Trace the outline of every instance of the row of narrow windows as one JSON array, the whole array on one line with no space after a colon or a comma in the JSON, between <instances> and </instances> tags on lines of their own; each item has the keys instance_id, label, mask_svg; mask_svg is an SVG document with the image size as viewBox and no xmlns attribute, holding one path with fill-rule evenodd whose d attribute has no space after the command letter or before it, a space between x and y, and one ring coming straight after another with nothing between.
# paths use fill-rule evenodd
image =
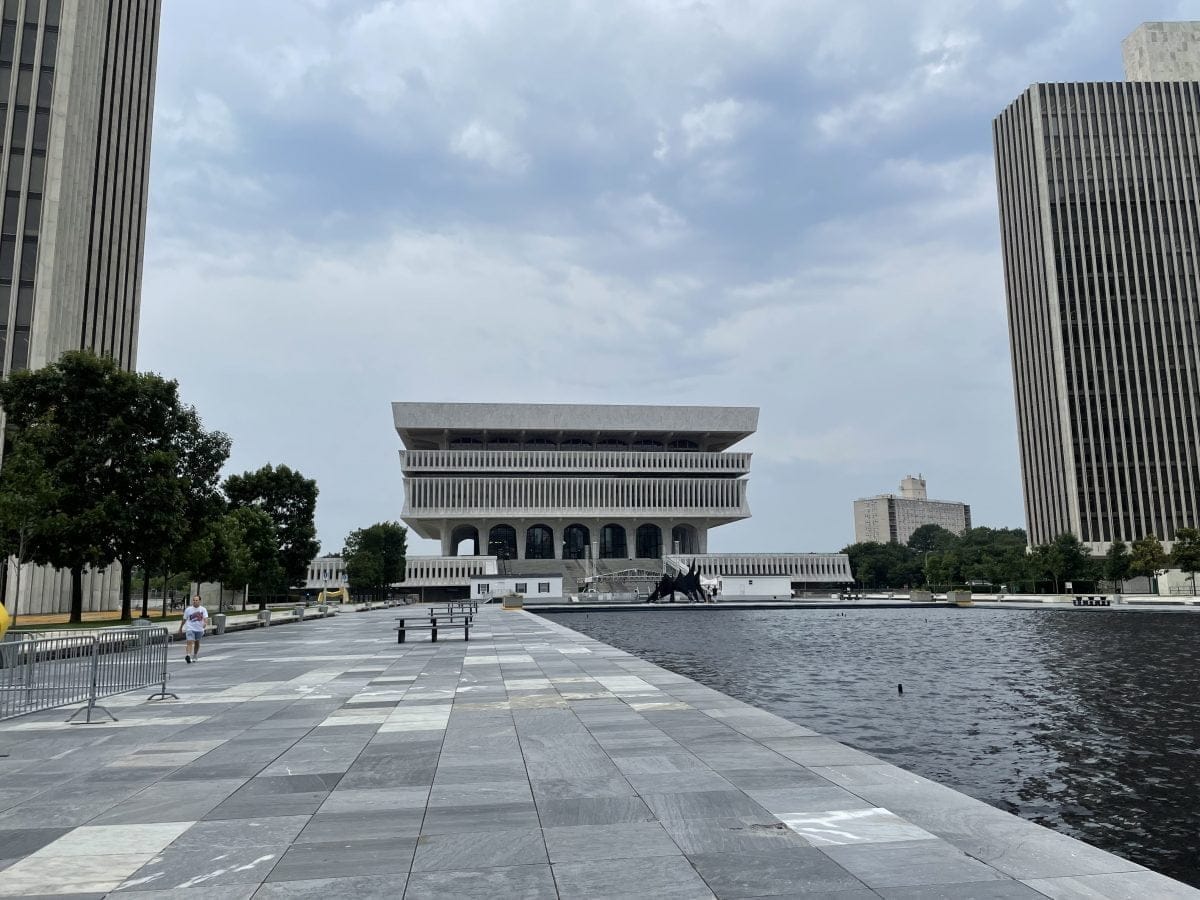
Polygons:
<instances>
[{"instance_id":1,"label":"row of narrow windows","mask_svg":"<svg viewBox=\"0 0 1200 900\"><path fill-rule=\"evenodd\" d=\"M742 508L746 481L731 479L671 478L416 478L405 480L405 492L410 509L583 509L612 508L639 509L697 508Z\"/></svg>"}]
</instances>

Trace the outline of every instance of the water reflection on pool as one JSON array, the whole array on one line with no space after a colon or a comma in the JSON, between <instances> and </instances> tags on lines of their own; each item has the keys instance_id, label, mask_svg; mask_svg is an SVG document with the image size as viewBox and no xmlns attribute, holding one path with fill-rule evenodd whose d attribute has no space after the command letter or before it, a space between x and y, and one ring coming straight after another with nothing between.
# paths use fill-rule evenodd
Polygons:
<instances>
[{"instance_id":1,"label":"water reflection on pool","mask_svg":"<svg viewBox=\"0 0 1200 900\"><path fill-rule=\"evenodd\" d=\"M976 609L718 610L576 613L550 617L563 624L1031 820L1056 829L1200 887L1200 701L1197 673L1198 615L1181 612L1050 611Z\"/></svg>"}]
</instances>

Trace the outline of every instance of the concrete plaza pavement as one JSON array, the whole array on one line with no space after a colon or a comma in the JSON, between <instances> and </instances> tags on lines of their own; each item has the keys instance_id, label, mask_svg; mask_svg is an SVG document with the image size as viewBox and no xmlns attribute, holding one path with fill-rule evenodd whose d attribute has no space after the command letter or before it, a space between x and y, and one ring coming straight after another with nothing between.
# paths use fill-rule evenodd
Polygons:
<instances>
[{"instance_id":1,"label":"concrete plaza pavement","mask_svg":"<svg viewBox=\"0 0 1200 900\"><path fill-rule=\"evenodd\" d=\"M0 723L0 893L0 896L275 898L291 897L668 898L738 897L873 898L1200 898L1199 891L999 810L529 613L484 607L468 644L452 629L435 645L422 633L396 645L393 608L207 639L200 662L185 666L180 646L173 653L171 687L182 699L149 704L144 691L107 701L119 722L89 726L65 724L66 709Z\"/></svg>"}]
</instances>

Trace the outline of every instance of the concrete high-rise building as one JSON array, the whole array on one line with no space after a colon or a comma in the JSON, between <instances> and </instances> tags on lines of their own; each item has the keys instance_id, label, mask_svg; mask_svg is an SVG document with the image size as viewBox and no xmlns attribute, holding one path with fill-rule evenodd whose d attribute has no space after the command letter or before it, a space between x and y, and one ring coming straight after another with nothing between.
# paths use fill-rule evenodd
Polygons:
<instances>
[{"instance_id":1,"label":"concrete high-rise building","mask_svg":"<svg viewBox=\"0 0 1200 900\"><path fill-rule=\"evenodd\" d=\"M1033 84L994 121L994 133L1002 241L1025 504L1030 542L1038 545L1069 531L1100 553L1116 538L1128 542L1151 533L1169 542L1180 527L1200 525L1200 185L1200 81L1159 79L1172 74L1194 79L1200 71L1200 23L1148 23L1124 42L1129 82Z\"/></svg>"},{"instance_id":2,"label":"concrete high-rise building","mask_svg":"<svg viewBox=\"0 0 1200 900\"><path fill-rule=\"evenodd\" d=\"M161 0L4 0L0 37L0 122L4 126L0 170L6 188L0 221L0 343L3 347L3 371L41 367L69 350L88 349L114 358L122 367L133 368L136 360L151 128Z\"/></svg>"},{"instance_id":3,"label":"concrete high-rise building","mask_svg":"<svg viewBox=\"0 0 1200 900\"><path fill-rule=\"evenodd\" d=\"M0 373L42 367L71 350L87 349L114 358L123 368L134 369L136 361L151 130L161 0L3 0L0 22L0 174L5 190L0 220ZM25 567L19 602L20 613L56 612L69 604L69 576L44 567ZM86 575L85 608L111 608L118 600L119 566Z\"/></svg>"},{"instance_id":4,"label":"concrete high-rise building","mask_svg":"<svg viewBox=\"0 0 1200 900\"><path fill-rule=\"evenodd\" d=\"M902 479L899 495L888 494L856 500L854 506L855 542L897 543L905 544L916 530L925 525L937 525L959 535L971 527L970 505L954 501L933 501L928 499L925 478L911 475Z\"/></svg>"}]
</instances>

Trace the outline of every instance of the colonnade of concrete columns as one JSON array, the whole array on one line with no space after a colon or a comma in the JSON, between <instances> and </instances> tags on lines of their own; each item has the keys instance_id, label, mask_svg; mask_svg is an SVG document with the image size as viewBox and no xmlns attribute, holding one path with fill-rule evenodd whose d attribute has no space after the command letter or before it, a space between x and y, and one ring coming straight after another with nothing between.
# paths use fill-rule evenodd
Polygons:
<instances>
[{"instance_id":1,"label":"colonnade of concrete columns","mask_svg":"<svg viewBox=\"0 0 1200 900\"><path fill-rule=\"evenodd\" d=\"M638 559L637 529L645 524L658 526L661 539L658 556L680 553L706 553L708 523L701 521L685 521L652 518L580 519L507 519L443 522L441 530L441 550L443 557L460 555L456 544L475 536L477 543L474 548L464 546L462 555L495 555L489 545L492 529L500 525L509 525L515 530L516 559L526 559L527 535L530 528L541 525L550 529L552 556L545 558L563 559L565 531L572 525L581 525L587 528L591 553L598 558L617 558L612 556L602 556L601 537L603 528L608 525L618 526L625 531L625 555L619 558ZM684 526L690 530L691 547L687 545L687 540L680 546L675 546L671 538L675 526ZM475 535L470 534L469 529L475 529Z\"/></svg>"}]
</instances>

